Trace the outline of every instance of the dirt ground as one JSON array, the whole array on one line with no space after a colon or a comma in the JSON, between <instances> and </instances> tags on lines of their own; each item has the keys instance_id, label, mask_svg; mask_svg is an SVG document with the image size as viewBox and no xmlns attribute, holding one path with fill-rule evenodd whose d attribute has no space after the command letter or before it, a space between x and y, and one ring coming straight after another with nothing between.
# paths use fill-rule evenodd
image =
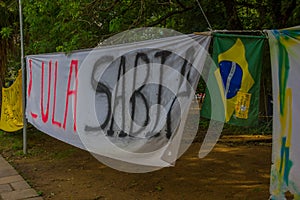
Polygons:
<instances>
[{"instance_id":1,"label":"dirt ground","mask_svg":"<svg viewBox=\"0 0 300 200\"><path fill-rule=\"evenodd\" d=\"M7 151L3 155L32 186L45 199L54 199L61 200L65 199L84 200L128 200L149 199L191 200L195 199L206 200L221 200L226 199L235 200L239 199L260 200L269 198L269 184L271 161L271 143L270 136L254 136L248 137L230 136L222 137L211 153L202 160L197 157L201 143L195 141L188 150L176 163L175 167L166 168L153 172L141 174L132 174L118 171L106 166L102 164L87 152L64 143L50 137L45 134L37 136L32 136L29 139L29 151L27 156L21 155Z\"/></svg>"}]
</instances>

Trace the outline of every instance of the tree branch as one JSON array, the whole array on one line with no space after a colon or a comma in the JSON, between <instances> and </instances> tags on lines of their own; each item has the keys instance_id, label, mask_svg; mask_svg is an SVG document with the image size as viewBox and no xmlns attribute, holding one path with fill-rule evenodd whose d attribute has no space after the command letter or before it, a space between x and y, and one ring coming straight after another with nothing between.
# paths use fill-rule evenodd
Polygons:
<instances>
[{"instance_id":1,"label":"tree branch","mask_svg":"<svg viewBox=\"0 0 300 200\"><path fill-rule=\"evenodd\" d=\"M174 15L183 13L188 11L194 8L195 7L188 7L182 10L179 10L167 13L166 15L151 23L147 25L148 27L155 26L166 20L168 18Z\"/></svg>"},{"instance_id":2,"label":"tree branch","mask_svg":"<svg viewBox=\"0 0 300 200\"><path fill-rule=\"evenodd\" d=\"M182 2L181 4L180 0L176 0L177 4L180 5L181 8L186 9L186 7Z\"/></svg>"},{"instance_id":3,"label":"tree branch","mask_svg":"<svg viewBox=\"0 0 300 200\"><path fill-rule=\"evenodd\" d=\"M110 6L106 8L101 9L97 10L101 12L106 12L112 10L117 4L118 2L119 4L119 0L115 0ZM97 5L97 0L96 0L92 2L88 5L91 6L95 6L96 3Z\"/></svg>"}]
</instances>

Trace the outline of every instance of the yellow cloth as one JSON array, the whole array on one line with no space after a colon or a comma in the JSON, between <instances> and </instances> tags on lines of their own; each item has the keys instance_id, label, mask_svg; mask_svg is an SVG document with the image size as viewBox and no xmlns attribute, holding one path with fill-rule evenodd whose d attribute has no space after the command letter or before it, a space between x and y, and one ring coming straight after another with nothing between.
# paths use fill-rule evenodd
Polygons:
<instances>
[{"instance_id":1,"label":"yellow cloth","mask_svg":"<svg viewBox=\"0 0 300 200\"><path fill-rule=\"evenodd\" d=\"M1 110L0 129L1 129L8 132L13 132L19 130L23 128L23 120L22 99L22 74L19 70L19 74L14 83L8 88L2 88L2 106Z\"/></svg>"}]
</instances>

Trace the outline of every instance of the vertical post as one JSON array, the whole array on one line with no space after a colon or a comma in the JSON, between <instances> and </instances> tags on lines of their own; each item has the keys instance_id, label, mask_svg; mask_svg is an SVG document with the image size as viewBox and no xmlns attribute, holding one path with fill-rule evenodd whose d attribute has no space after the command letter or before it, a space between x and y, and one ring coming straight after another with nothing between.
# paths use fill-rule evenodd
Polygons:
<instances>
[{"instance_id":1,"label":"vertical post","mask_svg":"<svg viewBox=\"0 0 300 200\"><path fill-rule=\"evenodd\" d=\"M19 0L19 11L20 29L20 33L21 51L21 60L22 78L22 97L23 115L23 153L26 154L27 152L27 121L25 113L26 101L26 70L24 64L24 48L23 29L23 25L22 8L22 4L21 0Z\"/></svg>"}]
</instances>

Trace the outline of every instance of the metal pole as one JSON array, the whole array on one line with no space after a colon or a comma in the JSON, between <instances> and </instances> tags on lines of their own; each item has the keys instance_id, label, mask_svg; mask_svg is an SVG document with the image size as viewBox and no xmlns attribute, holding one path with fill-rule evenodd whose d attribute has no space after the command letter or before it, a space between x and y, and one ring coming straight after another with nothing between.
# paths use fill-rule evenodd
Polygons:
<instances>
[{"instance_id":1,"label":"metal pole","mask_svg":"<svg viewBox=\"0 0 300 200\"><path fill-rule=\"evenodd\" d=\"M26 70L24 64L24 50L23 31L23 24L22 9L22 5L21 0L19 0L19 10L20 28L20 33L21 51L21 60L22 78L22 97L23 115L23 153L26 154L27 154L27 121L25 113L26 101Z\"/></svg>"}]
</instances>

